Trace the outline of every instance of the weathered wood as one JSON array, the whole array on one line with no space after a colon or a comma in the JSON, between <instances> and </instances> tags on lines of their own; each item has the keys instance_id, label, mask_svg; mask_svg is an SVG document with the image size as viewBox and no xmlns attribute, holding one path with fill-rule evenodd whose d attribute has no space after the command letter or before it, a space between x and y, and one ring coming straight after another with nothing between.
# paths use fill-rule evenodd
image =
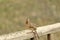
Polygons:
<instances>
[{"instance_id":1,"label":"weathered wood","mask_svg":"<svg viewBox=\"0 0 60 40\"><path fill-rule=\"evenodd\" d=\"M25 30L13 33L2 35L0 36L0 40L13 40L16 39L14 40L19 39L17 40L29 39L33 37L33 33L30 32L32 31L28 29L26 30ZM38 35L41 36L48 34L53 33L60 31L60 23L56 23L56 24L47 25L47 26L38 27L36 31L37 31Z\"/></svg>"}]
</instances>

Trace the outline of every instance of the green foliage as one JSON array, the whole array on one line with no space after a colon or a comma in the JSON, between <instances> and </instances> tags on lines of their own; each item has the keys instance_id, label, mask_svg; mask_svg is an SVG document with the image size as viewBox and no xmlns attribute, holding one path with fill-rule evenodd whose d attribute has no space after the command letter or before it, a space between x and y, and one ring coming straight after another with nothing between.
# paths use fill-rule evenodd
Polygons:
<instances>
[{"instance_id":1,"label":"green foliage","mask_svg":"<svg viewBox=\"0 0 60 40\"><path fill-rule=\"evenodd\" d=\"M59 19L60 21L59 17L60 19L60 8L59 4L60 6L59 2L60 2L59 0L49 0L48 3L50 4L46 4L45 5L46 1L42 2L44 1L34 0L0 0L0 34L8 33L17 31L22 30L25 28L25 24L24 26L26 17L29 17L32 22L41 26L44 25L50 24L58 22L60 22ZM57 6L57 7L56 8L56 6ZM53 7L53 8L52 9L52 7Z\"/></svg>"}]
</instances>

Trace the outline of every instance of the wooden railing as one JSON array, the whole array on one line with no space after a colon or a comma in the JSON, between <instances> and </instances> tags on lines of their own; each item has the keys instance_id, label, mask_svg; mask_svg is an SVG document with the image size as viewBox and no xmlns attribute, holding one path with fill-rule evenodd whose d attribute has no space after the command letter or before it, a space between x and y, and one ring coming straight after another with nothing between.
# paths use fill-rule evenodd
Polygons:
<instances>
[{"instance_id":1,"label":"wooden railing","mask_svg":"<svg viewBox=\"0 0 60 40\"><path fill-rule=\"evenodd\" d=\"M29 33L32 31L28 29L26 30L20 31L13 33L2 35L0 35L0 40L19 40L32 39L33 37L33 33ZM52 33L59 32L60 30L60 23L55 23L57 24L45 25L47 26L38 27L37 30L36 30L39 36L47 35L47 39L50 40L50 36Z\"/></svg>"}]
</instances>

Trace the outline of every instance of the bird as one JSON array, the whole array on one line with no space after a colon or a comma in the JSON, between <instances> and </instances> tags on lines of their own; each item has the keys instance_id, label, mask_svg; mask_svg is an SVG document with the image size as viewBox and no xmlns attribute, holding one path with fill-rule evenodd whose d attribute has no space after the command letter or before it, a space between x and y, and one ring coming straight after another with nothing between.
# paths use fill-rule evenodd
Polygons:
<instances>
[{"instance_id":1,"label":"bird","mask_svg":"<svg viewBox=\"0 0 60 40\"><path fill-rule=\"evenodd\" d=\"M28 29L32 29L32 27L35 31L36 29L36 27L32 24L34 23L31 23L29 18L26 18L26 26Z\"/></svg>"},{"instance_id":2,"label":"bird","mask_svg":"<svg viewBox=\"0 0 60 40\"><path fill-rule=\"evenodd\" d=\"M31 23L29 18L26 18L26 27L31 30L32 30L32 32L34 35L34 40L38 40L39 38L39 37L36 30L36 25L35 25L32 23Z\"/></svg>"}]
</instances>

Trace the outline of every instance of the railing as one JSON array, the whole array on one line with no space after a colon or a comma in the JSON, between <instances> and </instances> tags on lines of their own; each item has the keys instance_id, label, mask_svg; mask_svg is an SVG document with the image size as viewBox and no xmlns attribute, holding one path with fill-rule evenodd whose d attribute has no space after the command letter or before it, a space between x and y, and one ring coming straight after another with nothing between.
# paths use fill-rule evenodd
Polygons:
<instances>
[{"instance_id":1,"label":"railing","mask_svg":"<svg viewBox=\"0 0 60 40\"><path fill-rule=\"evenodd\" d=\"M26 30L25 30L13 33L2 35L0 35L0 40L20 40L31 39L32 40L33 36L33 33L29 33L32 31L28 29ZM36 30L39 36L47 35L47 39L50 40L50 37L51 33L59 32L60 30L60 23L56 23L56 24L47 25L47 26L38 27L37 30Z\"/></svg>"}]
</instances>

